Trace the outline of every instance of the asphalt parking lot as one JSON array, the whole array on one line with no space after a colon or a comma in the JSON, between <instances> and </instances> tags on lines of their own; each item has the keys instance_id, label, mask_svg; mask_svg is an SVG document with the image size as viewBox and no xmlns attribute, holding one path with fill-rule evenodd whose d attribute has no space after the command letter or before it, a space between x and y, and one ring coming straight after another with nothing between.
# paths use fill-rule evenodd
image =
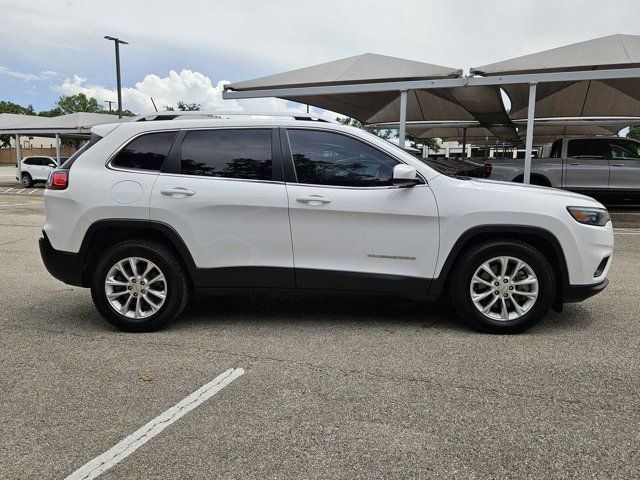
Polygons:
<instances>
[{"instance_id":1,"label":"asphalt parking lot","mask_svg":"<svg viewBox=\"0 0 640 480\"><path fill-rule=\"evenodd\" d=\"M63 478L105 452L227 370L241 368L245 373L171 424L103 474L101 478L636 478L640 477L640 352L640 231L633 212L621 213L609 289L581 304L567 305L563 314L550 313L544 322L523 336L480 335L467 329L443 306L386 297L257 294L214 298L191 305L178 322L160 333L134 335L115 331L96 313L88 291L64 285L49 276L39 258L37 242L44 219L41 196L0 192L0 279L0 478Z\"/></svg>"}]
</instances>

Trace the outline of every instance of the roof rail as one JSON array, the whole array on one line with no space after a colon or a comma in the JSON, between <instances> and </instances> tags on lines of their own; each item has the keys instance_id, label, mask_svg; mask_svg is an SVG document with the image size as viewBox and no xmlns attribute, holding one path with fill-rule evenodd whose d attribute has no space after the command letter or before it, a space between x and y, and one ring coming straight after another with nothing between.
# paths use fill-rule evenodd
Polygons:
<instances>
[{"instance_id":1,"label":"roof rail","mask_svg":"<svg viewBox=\"0 0 640 480\"><path fill-rule=\"evenodd\" d=\"M287 117L303 121L314 121L332 123L337 123L336 121L317 115L307 113L289 112L261 112L239 111L215 111L211 112L197 111L163 111L139 116L132 119L133 122L150 121L170 120L179 119L184 117L218 119L227 119L234 116L269 117Z\"/></svg>"}]
</instances>

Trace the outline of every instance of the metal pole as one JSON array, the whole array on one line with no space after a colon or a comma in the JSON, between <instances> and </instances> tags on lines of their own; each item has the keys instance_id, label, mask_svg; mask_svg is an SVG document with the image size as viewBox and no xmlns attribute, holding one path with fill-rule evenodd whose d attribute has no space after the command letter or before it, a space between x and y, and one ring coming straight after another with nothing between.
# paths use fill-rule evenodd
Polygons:
<instances>
[{"instance_id":1,"label":"metal pole","mask_svg":"<svg viewBox=\"0 0 640 480\"><path fill-rule=\"evenodd\" d=\"M529 97L527 121L525 156L524 174L523 183L528 185L530 182L531 172L532 152L534 127L536 92L537 84L536 82L531 82L529 90Z\"/></svg>"},{"instance_id":2,"label":"metal pole","mask_svg":"<svg viewBox=\"0 0 640 480\"><path fill-rule=\"evenodd\" d=\"M15 137L16 147L16 154L18 169L18 177L20 181L22 181L21 168L21 152L20 139L20 135L16 133Z\"/></svg>"},{"instance_id":3,"label":"metal pole","mask_svg":"<svg viewBox=\"0 0 640 480\"><path fill-rule=\"evenodd\" d=\"M118 107L118 114L119 118L122 118L122 106L121 83L120 58L119 49L119 44L128 44L128 42L119 39L115 37L105 36L104 38L111 41L114 41L115 46L116 68L117 93Z\"/></svg>"},{"instance_id":4,"label":"metal pole","mask_svg":"<svg viewBox=\"0 0 640 480\"><path fill-rule=\"evenodd\" d=\"M488 151L489 153L488 144L488 136L485 136L485 142L484 155L485 159L488 158Z\"/></svg>"},{"instance_id":5,"label":"metal pole","mask_svg":"<svg viewBox=\"0 0 640 480\"><path fill-rule=\"evenodd\" d=\"M405 148L406 124L407 102L407 90L400 90L400 113L399 136L399 144L400 148Z\"/></svg>"},{"instance_id":6,"label":"metal pole","mask_svg":"<svg viewBox=\"0 0 640 480\"><path fill-rule=\"evenodd\" d=\"M462 154L461 158L464 160L466 157L466 153L467 135L467 127L463 128L463 143Z\"/></svg>"},{"instance_id":7,"label":"metal pole","mask_svg":"<svg viewBox=\"0 0 640 480\"><path fill-rule=\"evenodd\" d=\"M56 145L56 162L58 167L60 167L61 163L60 158L60 139L59 134L56 133L55 135Z\"/></svg>"},{"instance_id":8,"label":"metal pole","mask_svg":"<svg viewBox=\"0 0 640 480\"><path fill-rule=\"evenodd\" d=\"M121 83L120 60L119 47L119 43L120 43L117 39L114 43L115 43L116 68L117 82L117 89L118 111L118 117L122 119L122 106Z\"/></svg>"}]
</instances>

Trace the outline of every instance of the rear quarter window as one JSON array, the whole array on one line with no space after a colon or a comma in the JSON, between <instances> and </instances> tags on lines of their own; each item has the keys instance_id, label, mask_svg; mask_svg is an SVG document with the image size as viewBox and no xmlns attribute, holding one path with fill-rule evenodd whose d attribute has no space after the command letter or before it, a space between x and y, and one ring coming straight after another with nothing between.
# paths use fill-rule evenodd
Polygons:
<instances>
[{"instance_id":1,"label":"rear quarter window","mask_svg":"<svg viewBox=\"0 0 640 480\"><path fill-rule=\"evenodd\" d=\"M166 159L177 133L175 131L144 134L135 138L128 143L124 148L120 150L111 162L111 166L117 168L154 171L160 171Z\"/></svg>"}]
</instances>

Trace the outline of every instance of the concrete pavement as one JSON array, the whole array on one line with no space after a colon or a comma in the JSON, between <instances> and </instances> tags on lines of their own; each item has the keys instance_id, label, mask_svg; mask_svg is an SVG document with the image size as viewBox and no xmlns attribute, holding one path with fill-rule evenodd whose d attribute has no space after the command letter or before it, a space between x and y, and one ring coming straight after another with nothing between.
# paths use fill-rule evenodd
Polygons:
<instances>
[{"instance_id":1,"label":"concrete pavement","mask_svg":"<svg viewBox=\"0 0 640 480\"><path fill-rule=\"evenodd\" d=\"M563 314L552 313L529 333L516 336L483 335L468 330L443 306L394 298L338 295L260 294L215 297L190 306L178 322L162 332L139 335L117 332L101 319L92 304L88 291L62 284L48 275L39 258L36 242L43 222L42 199L0 195L0 445L1 478L63 478L228 369L241 366L247 373L164 430L100 478L637 478L640 474L639 432L640 235L630 230L616 235L616 250L607 291L581 304L567 305Z\"/></svg>"}]
</instances>

